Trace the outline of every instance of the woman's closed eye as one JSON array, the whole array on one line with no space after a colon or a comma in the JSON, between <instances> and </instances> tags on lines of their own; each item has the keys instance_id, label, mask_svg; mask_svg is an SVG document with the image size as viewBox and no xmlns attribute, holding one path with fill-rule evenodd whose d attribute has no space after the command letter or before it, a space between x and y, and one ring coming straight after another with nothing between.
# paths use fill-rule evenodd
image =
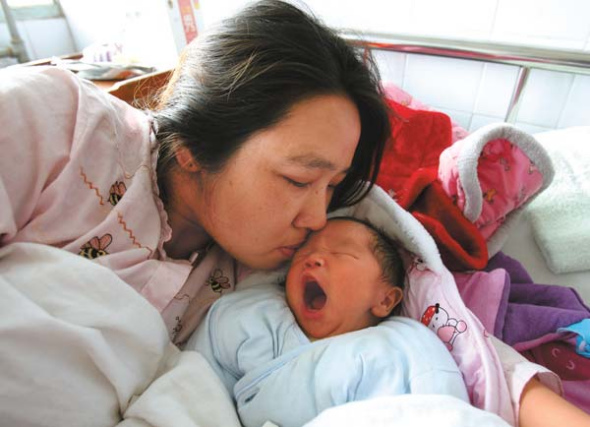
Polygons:
<instances>
[{"instance_id":1,"label":"woman's closed eye","mask_svg":"<svg viewBox=\"0 0 590 427\"><path fill-rule=\"evenodd\" d=\"M298 181L294 179L284 176L283 178L291 185L297 188L307 188L310 184L310 183Z\"/></svg>"},{"instance_id":2,"label":"woman's closed eye","mask_svg":"<svg viewBox=\"0 0 590 427\"><path fill-rule=\"evenodd\" d=\"M299 189L304 189L310 187L313 183L313 181L310 181L293 178L284 174L282 177L289 185ZM327 185L327 190L332 194L336 188L341 184L344 179L343 177L342 179L338 179L338 182L332 182Z\"/></svg>"}]
</instances>

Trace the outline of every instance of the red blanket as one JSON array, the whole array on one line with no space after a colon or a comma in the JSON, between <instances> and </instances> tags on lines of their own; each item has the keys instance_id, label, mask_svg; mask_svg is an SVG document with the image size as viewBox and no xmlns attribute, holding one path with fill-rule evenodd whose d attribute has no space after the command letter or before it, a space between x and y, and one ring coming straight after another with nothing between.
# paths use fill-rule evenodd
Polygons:
<instances>
[{"instance_id":1,"label":"red blanket","mask_svg":"<svg viewBox=\"0 0 590 427\"><path fill-rule=\"evenodd\" d=\"M448 116L440 112L415 110L406 107L392 100L388 100L389 105L395 114L391 114L392 138L384 153L377 184L390 193L402 207L408 210L416 217L435 239L444 263L450 270L457 271L484 268L488 260L488 254L486 242L475 225L468 220L445 192L437 178L440 152L452 144L452 126Z\"/></svg>"}]
</instances>

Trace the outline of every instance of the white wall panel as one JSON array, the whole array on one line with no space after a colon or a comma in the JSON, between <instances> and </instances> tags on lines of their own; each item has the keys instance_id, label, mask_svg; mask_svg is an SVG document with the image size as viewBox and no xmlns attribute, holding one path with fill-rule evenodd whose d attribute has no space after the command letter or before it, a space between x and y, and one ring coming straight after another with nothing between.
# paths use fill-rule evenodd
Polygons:
<instances>
[{"instance_id":1,"label":"white wall panel","mask_svg":"<svg viewBox=\"0 0 590 427\"><path fill-rule=\"evenodd\" d=\"M554 129L550 127L539 126L517 121L514 125L520 129L531 134L548 131Z\"/></svg>"},{"instance_id":2,"label":"white wall panel","mask_svg":"<svg viewBox=\"0 0 590 427\"><path fill-rule=\"evenodd\" d=\"M412 9L411 22L412 33L417 33L422 35L443 36L460 38L487 39L491 33L497 0L480 0L476 1L468 0L414 0Z\"/></svg>"},{"instance_id":3,"label":"white wall panel","mask_svg":"<svg viewBox=\"0 0 590 427\"><path fill-rule=\"evenodd\" d=\"M362 31L383 32L410 32L413 26L411 16L413 1L387 0L364 0L360 2L356 0L307 0L305 2L315 14L321 18L325 24L338 28L350 28ZM210 2L217 0L206 0Z\"/></svg>"},{"instance_id":4,"label":"white wall panel","mask_svg":"<svg viewBox=\"0 0 590 427\"><path fill-rule=\"evenodd\" d=\"M422 101L434 107L443 107L454 110L471 112L474 107L484 64L478 62L432 57L421 55L408 55L404 80L404 89Z\"/></svg>"},{"instance_id":5,"label":"white wall panel","mask_svg":"<svg viewBox=\"0 0 590 427\"><path fill-rule=\"evenodd\" d=\"M501 117L505 117L507 112L517 79L518 71L518 67L509 66L498 64L485 64L478 94L474 110L476 114Z\"/></svg>"},{"instance_id":6,"label":"white wall panel","mask_svg":"<svg viewBox=\"0 0 590 427\"><path fill-rule=\"evenodd\" d=\"M37 59L69 54L75 52L76 48L70 35L70 31L66 22L62 17L57 19L50 19L27 21L21 23L22 32L21 35L26 37L30 59ZM38 34L43 34L43 37L37 37Z\"/></svg>"},{"instance_id":7,"label":"white wall panel","mask_svg":"<svg viewBox=\"0 0 590 427\"><path fill-rule=\"evenodd\" d=\"M489 116L478 114L473 114L470 125L467 129L468 131L472 132L486 125L493 123L504 122L504 117Z\"/></svg>"},{"instance_id":8,"label":"white wall panel","mask_svg":"<svg viewBox=\"0 0 590 427\"><path fill-rule=\"evenodd\" d=\"M568 97L569 91L573 81L573 76L569 74L545 71L541 70L532 70L530 74L526 88L524 92L521 105L517 117L517 121L548 128L553 128L557 127L560 116Z\"/></svg>"},{"instance_id":9,"label":"white wall panel","mask_svg":"<svg viewBox=\"0 0 590 427\"><path fill-rule=\"evenodd\" d=\"M561 128L572 126L590 126L590 76L583 76L579 75L574 77L574 81L564 108L558 123L558 127Z\"/></svg>"},{"instance_id":10,"label":"white wall panel","mask_svg":"<svg viewBox=\"0 0 590 427\"><path fill-rule=\"evenodd\" d=\"M74 52L76 50L74 45L66 22L64 18L56 18L52 19L18 21L17 25L19 33L25 44L25 48L31 60L39 59L49 57L56 55L62 55ZM5 46L10 44L11 38L5 23L0 23L0 46ZM15 63L9 60L4 62L7 65Z\"/></svg>"},{"instance_id":11,"label":"white wall panel","mask_svg":"<svg viewBox=\"0 0 590 427\"><path fill-rule=\"evenodd\" d=\"M498 41L575 49L583 49L588 38L590 27L590 0L499 0L498 8L493 33L493 40Z\"/></svg>"},{"instance_id":12,"label":"white wall panel","mask_svg":"<svg viewBox=\"0 0 590 427\"><path fill-rule=\"evenodd\" d=\"M381 79L385 82L393 83L400 87L404 87L404 74L407 55L402 53L381 51L376 50L373 53L374 58L377 62L381 76Z\"/></svg>"},{"instance_id":13,"label":"white wall panel","mask_svg":"<svg viewBox=\"0 0 590 427\"><path fill-rule=\"evenodd\" d=\"M456 110L442 107L444 108L438 108L438 110L448 115L454 121L460 126L465 129L469 129L472 118L472 113L468 112Z\"/></svg>"}]
</instances>

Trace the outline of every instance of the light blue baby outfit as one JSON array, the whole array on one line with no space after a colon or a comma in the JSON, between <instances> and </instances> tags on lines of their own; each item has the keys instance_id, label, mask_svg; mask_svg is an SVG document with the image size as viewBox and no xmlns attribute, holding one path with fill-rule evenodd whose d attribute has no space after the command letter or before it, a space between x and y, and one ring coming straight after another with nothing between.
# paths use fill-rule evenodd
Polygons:
<instances>
[{"instance_id":1,"label":"light blue baby outfit","mask_svg":"<svg viewBox=\"0 0 590 427\"><path fill-rule=\"evenodd\" d=\"M460 372L449 352L433 332L417 321L402 317L393 317L374 327L312 342L303 333L286 303L284 291L279 285L265 284L237 291L221 298L212 306L205 320L188 342L186 349L199 351L204 355L234 398L243 425L247 427L260 427L268 420L282 427L300 427L329 407L378 396L414 393L451 395L468 401L467 391Z\"/></svg>"}]
</instances>

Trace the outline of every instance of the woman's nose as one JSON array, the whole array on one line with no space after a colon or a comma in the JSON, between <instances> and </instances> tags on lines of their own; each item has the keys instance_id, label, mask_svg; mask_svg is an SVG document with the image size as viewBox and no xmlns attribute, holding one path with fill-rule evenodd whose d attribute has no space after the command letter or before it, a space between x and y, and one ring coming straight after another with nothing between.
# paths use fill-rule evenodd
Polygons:
<instances>
[{"instance_id":1,"label":"woman's nose","mask_svg":"<svg viewBox=\"0 0 590 427\"><path fill-rule=\"evenodd\" d=\"M324 192L319 191L313 193L308 197L294 221L293 224L298 228L303 228L314 231L321 229L324 227L327 221L327 211L329 200L328 194Z\"/></svg>"}]
</instances>

